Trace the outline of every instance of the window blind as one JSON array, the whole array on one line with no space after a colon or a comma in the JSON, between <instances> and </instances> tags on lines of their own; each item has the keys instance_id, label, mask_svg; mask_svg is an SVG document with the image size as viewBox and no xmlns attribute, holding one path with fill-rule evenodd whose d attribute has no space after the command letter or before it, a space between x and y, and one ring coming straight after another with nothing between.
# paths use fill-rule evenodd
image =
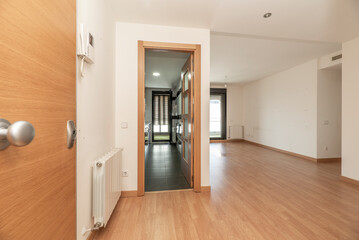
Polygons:
<instances>
[{"instance_id":1,"label":"window blind","mask_svg":"<svg viewBox=\"0 0 359 240\"><path fill-rule=\"evenodd\" d=\"M155 127L154 130L156 132L168 132L169 118L169 95L155 95L153 99L153 111L154 117L153 115L154 126L158 126L160 127Z\"/></svg>"}]
</instances>

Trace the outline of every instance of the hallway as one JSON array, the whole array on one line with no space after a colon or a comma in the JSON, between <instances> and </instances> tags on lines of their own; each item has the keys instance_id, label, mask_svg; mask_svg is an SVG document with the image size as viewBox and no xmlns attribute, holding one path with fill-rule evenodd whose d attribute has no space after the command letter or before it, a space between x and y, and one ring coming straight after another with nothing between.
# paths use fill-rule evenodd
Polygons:
<instances>
[{"instance_id":1,"label":"hallway","mask_svg":"<svg viewBox=\"0 0 359 240\"><path fill-rule=\"evenodd\" d=\"M186 189L190 187L185 178L182 172L181 167L181 157L175 145L167 144L150 144L146 152L145 161L145 191L158 191L167 190Z\"/></svg>"},{"instance_id":2,"label":"hallway","mask_svg":"<svg viewBox=\"0 0 359 240\"><path fill-rule=\"evenodd\" d=\"M359 187L340 181L340 163L328 163L316 164L312 162L242 142L238 143L216 143L210 145L211 175L211 192L205 192L197 194L190 190L159 193L146 193L145 197L135 198L121 198L106 229L102 229L95 240L144 239L246 239L321 239L325 240L336 239L359 239Z\"/></svg>"}]
</instances>

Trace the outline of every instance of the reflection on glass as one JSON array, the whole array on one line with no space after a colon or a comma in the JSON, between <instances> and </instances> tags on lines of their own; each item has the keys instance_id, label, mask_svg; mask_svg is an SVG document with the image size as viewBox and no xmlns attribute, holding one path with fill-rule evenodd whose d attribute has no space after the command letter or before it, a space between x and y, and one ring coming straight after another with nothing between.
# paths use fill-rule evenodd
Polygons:
<instances>
[{"instance_id":1,"label":"reflection on glass","mask_svg":"<svg viewBox=\"0 0 359 240\"><path fill-rule=\"evenodd\" d=\"M189 87L189 75L188 71L187 71L184 76L184 81L185 79L184 86L184 91L186 91Z\"/></svg>"},{"instance_id":2,"label":"reflection on glass","mask_svg":"<svg viewBox=\"0 0 359 240\"><path fill-rule=\"evenodd\" d=\"M188 114L188 96L187 94L184 98L184 114Z\"/></svg>"},{"instance_id":3,"label":"reflection on glass","mask_svg":"<svg viewBox=\"0 0 359 240\"><path fill-rule=\"evenodd\" d=\"M177 107L178 105L177 111L177 115L181 115L182 113L182 93L180 92L178 96L176 102L177 100Z\"/></svg>"}]
</instances>

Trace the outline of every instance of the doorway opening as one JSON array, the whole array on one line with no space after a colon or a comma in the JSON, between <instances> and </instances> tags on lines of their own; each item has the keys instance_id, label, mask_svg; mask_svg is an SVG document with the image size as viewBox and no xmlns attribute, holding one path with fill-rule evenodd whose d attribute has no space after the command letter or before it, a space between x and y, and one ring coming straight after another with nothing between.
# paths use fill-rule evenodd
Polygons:
<instances>
[{"instance_id":1,"label":"doorway opening","mask_svg":"<svg viewBox=\"0 0 359 240\"><path fill-rule=\"evenodd\" d=\"M182 130L184 115L182 111L182 104L189 104L182 101L182 87L184 78L182 78L183 68L189 58L191 58L191 53L166 50L147 49L145 52L145 125L149 131L145 135L151 135L151 139L145 146L145 191L156 191L186 189L191 188L191 179L185 177L188 172L186 164L182 162L183 145L182 144L185 135ZM152 113L152 118L149 114Z\"/></svg>"},{"instance_id":2,"label":"doorway opening","mask_svg":"<svg viewBox=\"0 0 359 240\"><path fill-rule=\"evenodd\" d=\"M342 135L342 64L336 64L329 67L323 68L318 70L317 95L317 162L325 162L340 161L342 154L342 141L341 143Z\"/></svg>"},{"instance_id":3,"label":"doorway opening","mask_svg":"<svg viewBox=\"0 0 359 240\"><path fill-rule=\"evenodd\" d=\"M161 191L193 188L195 192L200 192L200 72L200 45L159 43L139 41L138 116L138 186L137 196L143 196L145 191Z\"/></svg>"}]
</instances>

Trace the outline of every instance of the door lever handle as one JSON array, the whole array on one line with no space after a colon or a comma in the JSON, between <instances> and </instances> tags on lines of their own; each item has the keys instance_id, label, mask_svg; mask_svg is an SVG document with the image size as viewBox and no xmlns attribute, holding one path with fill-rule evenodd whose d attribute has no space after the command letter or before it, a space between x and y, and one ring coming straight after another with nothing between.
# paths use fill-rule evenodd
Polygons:
<instances>
[{"instance_id":1,"label":"door lever handle","mask_svg":"<svg viewBox=\"0 0 359 240\"><path fill-rule=\"evenodd\" d=\"M16 146L25 146L29 144L33 139L35 135L35 130L32 124L26 121L19 121L12 123L14 124L10 124L10 122L5 119L0 119L0 150L7 148L10 144Z\"/></svg>"},{"instance_id":2,"label":"door lever handle","mask_svg":"<svg viewBox=\"0 0 359 240\"><path fill-rule=\"evenodd\" d=\"M74 121L70 120L68 120L67 123L67 146L69 149L73 147L76 137L77 133Z\"/></svg>"}]
</instances>

